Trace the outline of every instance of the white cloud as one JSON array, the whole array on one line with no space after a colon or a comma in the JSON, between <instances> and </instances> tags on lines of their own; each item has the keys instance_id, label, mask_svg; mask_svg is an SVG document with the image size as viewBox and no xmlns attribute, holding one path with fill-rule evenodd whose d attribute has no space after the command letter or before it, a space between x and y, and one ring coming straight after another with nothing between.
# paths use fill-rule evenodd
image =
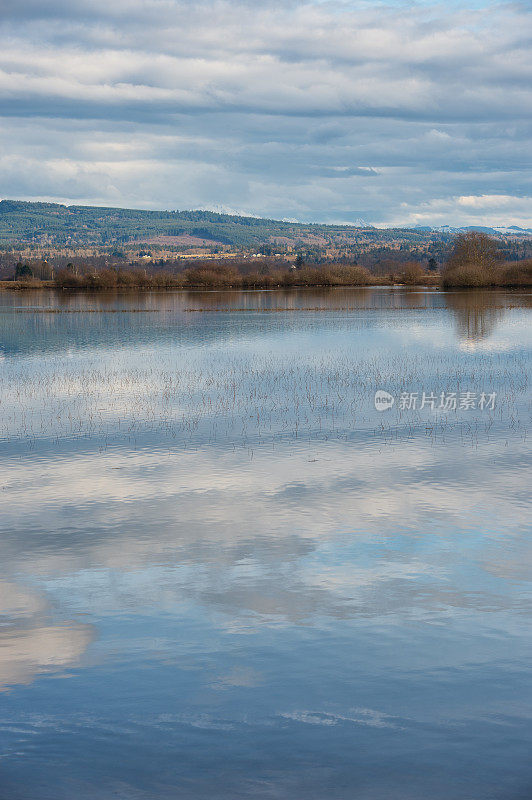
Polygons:
<instances>
[{"instance_id":1,"label":"white cloud","mask_svg":"<svg viewBox=\"0 0 532 800\"><path fill-rule=\"evenodd\" d=\"M522 33L530 23L530 11L518 5L464 7L405 3L374 6L361 3L267 3L155 0L113 2L40 3L4 3L5 31L0 37L0 98L4 116L0 136L4 158L2 184L5 196L45 197L152 207L229 206L268 216L347 220L362 216L372 222L440 221L437 198L530 195L529 121L532 104L532 59ZM500 208L506 222L515 222L512 203L484 207L477 223ZM447 199L458 218L472 205ZM332 170L346 173L343 181L331 175ZM34 169L35 149L42 169Z\"/></svg>"},{"instance_id":2,"label":"white cloud","mask_svg":"<svg viewBox=\"0 0 532 800\"><path fill-rule=\"evenodd\" d=\"M486 195L476 196L472 195L458 197L458 205L476 209L501 209L506 206L511 206L522 205L524 208L531 207L532 202L532 198L520 198L500 194L502 195Z\"/></svg>"},{"instance_id":3,"label":"white cloud","mask_svg":"<svg viewBox=\"0 0 532 800\"><path fill-rule=\"evenodd\" d=\"M502 194L492 195L473 195L444 198L437 198L413 207L405 202L397 219L398 224L406 222L410 224L444 224L455 221L465 225L480 225L497 226L501 224L501 220L510 219L516 224L525 227L530 227L532 220L532 196L521 197Z\"/></svg>"}]
</instances>

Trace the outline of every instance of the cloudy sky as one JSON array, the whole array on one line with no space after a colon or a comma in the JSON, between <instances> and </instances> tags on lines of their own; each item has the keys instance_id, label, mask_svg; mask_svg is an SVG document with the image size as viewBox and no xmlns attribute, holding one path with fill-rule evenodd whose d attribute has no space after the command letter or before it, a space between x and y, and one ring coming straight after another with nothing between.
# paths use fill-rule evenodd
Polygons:
<instances>
[{"instance_id":1,"label":"cloudy sky","mask_svg":"<svg viewBox=\"0 0 532 800\"><path fill-rule=\"evenodd\" d=\"M361 218L373 224L532 224L531 155L532 109L532 6L528 3L445 2L378 2L295 0L69 0L0 0L0 197L145 208L201 208L306 221L353 222Z\"/></svg>"}]
</instances>

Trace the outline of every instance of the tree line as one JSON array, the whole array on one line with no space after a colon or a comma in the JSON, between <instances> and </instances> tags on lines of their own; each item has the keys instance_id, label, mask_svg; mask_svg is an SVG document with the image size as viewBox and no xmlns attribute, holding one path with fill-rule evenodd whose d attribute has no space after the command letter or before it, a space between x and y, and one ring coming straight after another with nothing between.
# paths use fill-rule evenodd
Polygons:
<instances>
[{"instance_id":1,"label":"tree line","mask_svg":"<svg viewBox=\"0 0 532 800\"><path fill-rule=\"evenodd\" d=\"M265 288L305 286L422 285L440 285L444 288L516 287L532 285L532 259L506 261L497 240L482 232L471 231L457 235L443 268L439 271L433 258L424 265L417 261L409 261L403 264L390 264L389 271L377 273L357 263L308 263L299 255L295 263L276 259L217 261L212 259L196 262L194 266L169 272L151 265L145 268L96 266L92 264L73 265L54 271L46 261L36 265L17 263L13 278L22 286L36 285L45 281L50 285L63 289L95 289L132 288L167 289L180 288Z\"/></svg>"}]
</instances>

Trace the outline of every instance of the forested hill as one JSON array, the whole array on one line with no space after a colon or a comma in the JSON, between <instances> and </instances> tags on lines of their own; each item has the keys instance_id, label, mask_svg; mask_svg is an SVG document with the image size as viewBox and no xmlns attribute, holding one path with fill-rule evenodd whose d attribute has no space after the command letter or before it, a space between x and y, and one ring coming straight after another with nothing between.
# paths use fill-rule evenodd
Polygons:
<instances>
[{"instance_id":1,"label":"forested hill","mask_svg":"<svg viewBox=\"0 0 532 800\"><path fill-rule=\"evenodd\" d=\"M153 211L83 206L67 206L56 204L2 200L0 204L0 241L4 243L39 242L44 238L51 244L100 244L123 243L161 235L175 237L186 234L237 246L245 246L266 241L272 236L292 236L296 227L306 232L309 228L321 229L326 226L303 226L263 219L228 215L205 211Z\"/></svg>"},{"instance_id":2,"label":"forested hill","mask_svg":"<svg viewBox=\"0 0 532 800\"><path fill-rule=\"evenodd\" d=\"M177 237L188 235L237 247L247 247L281 239L300 240L337 238L361 230L344 226L305 224L223 214L207 211L152 211L82 206L66 206L57 204L2 200L0 204L0 242L5 244L26 243L46 243L52 245L72 245L125 243L158 236ZM389 239L388 231L368 227L363 229L365 234L378 239ZM412 240L420 239L420 233L410 231Z\"/></svg>"},{"instance_id":3,"label":"forested hill","mask_svg":"<svg viewBox=\"0 0 532 800\"><path fill-rule=\"evenodd\" d=\"M358 228L340 225L305 224L215 213L208 211L153 211L83 206L67 206L58 204L3 200L0 204L0 248L21 244L31 244L61 247L92 245L109 246L131 242L154 241L159 237L169 244L174 240L177 245L183 237L192 237L216 244L238 248L252 248L269 243L284 245L301 243L326 247L348 246L363 242L384 246L402 241L406 246L416 246L450 239L452 231L433 231L427 228L411 229L378 229L370 226ZM517 228L515 235L520 236Z\"/></svg>"}]
</instances>

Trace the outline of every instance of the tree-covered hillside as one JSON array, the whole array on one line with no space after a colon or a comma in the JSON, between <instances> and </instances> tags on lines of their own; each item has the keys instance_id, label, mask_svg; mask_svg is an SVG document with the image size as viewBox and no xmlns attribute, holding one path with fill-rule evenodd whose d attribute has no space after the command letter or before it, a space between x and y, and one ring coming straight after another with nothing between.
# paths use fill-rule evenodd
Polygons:
<instances>
[{"instance_id":1,"label":"tree-covered hillside","mask_svg":"<svg viewBox=\"0 0 532 800\"><path fill-rule=\"evenodd\" d=\"M176 237L185 234L238 247L250 247L279 239L308 241L316 238L327 241L346 238L350 240L363 232L363 237L385 242L394 239L394 231L380 230L369 227L363 229L341 226L296 223L214 213L209 211L151 211L83 206L66 206L57 204L2 200L0 204L0 243L10 245L22 243L45 243L56 246L96 244L105 245L135 241L157 236ZM426 240L427 232L402 230L402 237L413 242Z\"/></svg>"},{"instance_id":2,"label":"tree-covered hillside","mask_svg":"<svg viewBox=\"0 0 532 800\"><path fill-rule=\"evenodd\" d=\"M388 269L387 261L405 262L411 259L442 264L457 230L448 229L414 228L383 229L342 225L306 224L216 213L209 211L153 211L2 200L0 204L0 270L11 267L10 254L14 249L21 252L20 258L28 258L28 250L37 257L52 258L63 255L70 260L77 254L86 258L89 247L91 256L121 255L131 260L144 256L167 259L174 254L222 254L259 252L264 255L294 257L297 252L309 262L356 260L369 266L382 265ZM532 235L526 231L508 229L504 232L491 231L499 241L507 259L514 260L532 257Z\"/></svg>"}]
</instances>

